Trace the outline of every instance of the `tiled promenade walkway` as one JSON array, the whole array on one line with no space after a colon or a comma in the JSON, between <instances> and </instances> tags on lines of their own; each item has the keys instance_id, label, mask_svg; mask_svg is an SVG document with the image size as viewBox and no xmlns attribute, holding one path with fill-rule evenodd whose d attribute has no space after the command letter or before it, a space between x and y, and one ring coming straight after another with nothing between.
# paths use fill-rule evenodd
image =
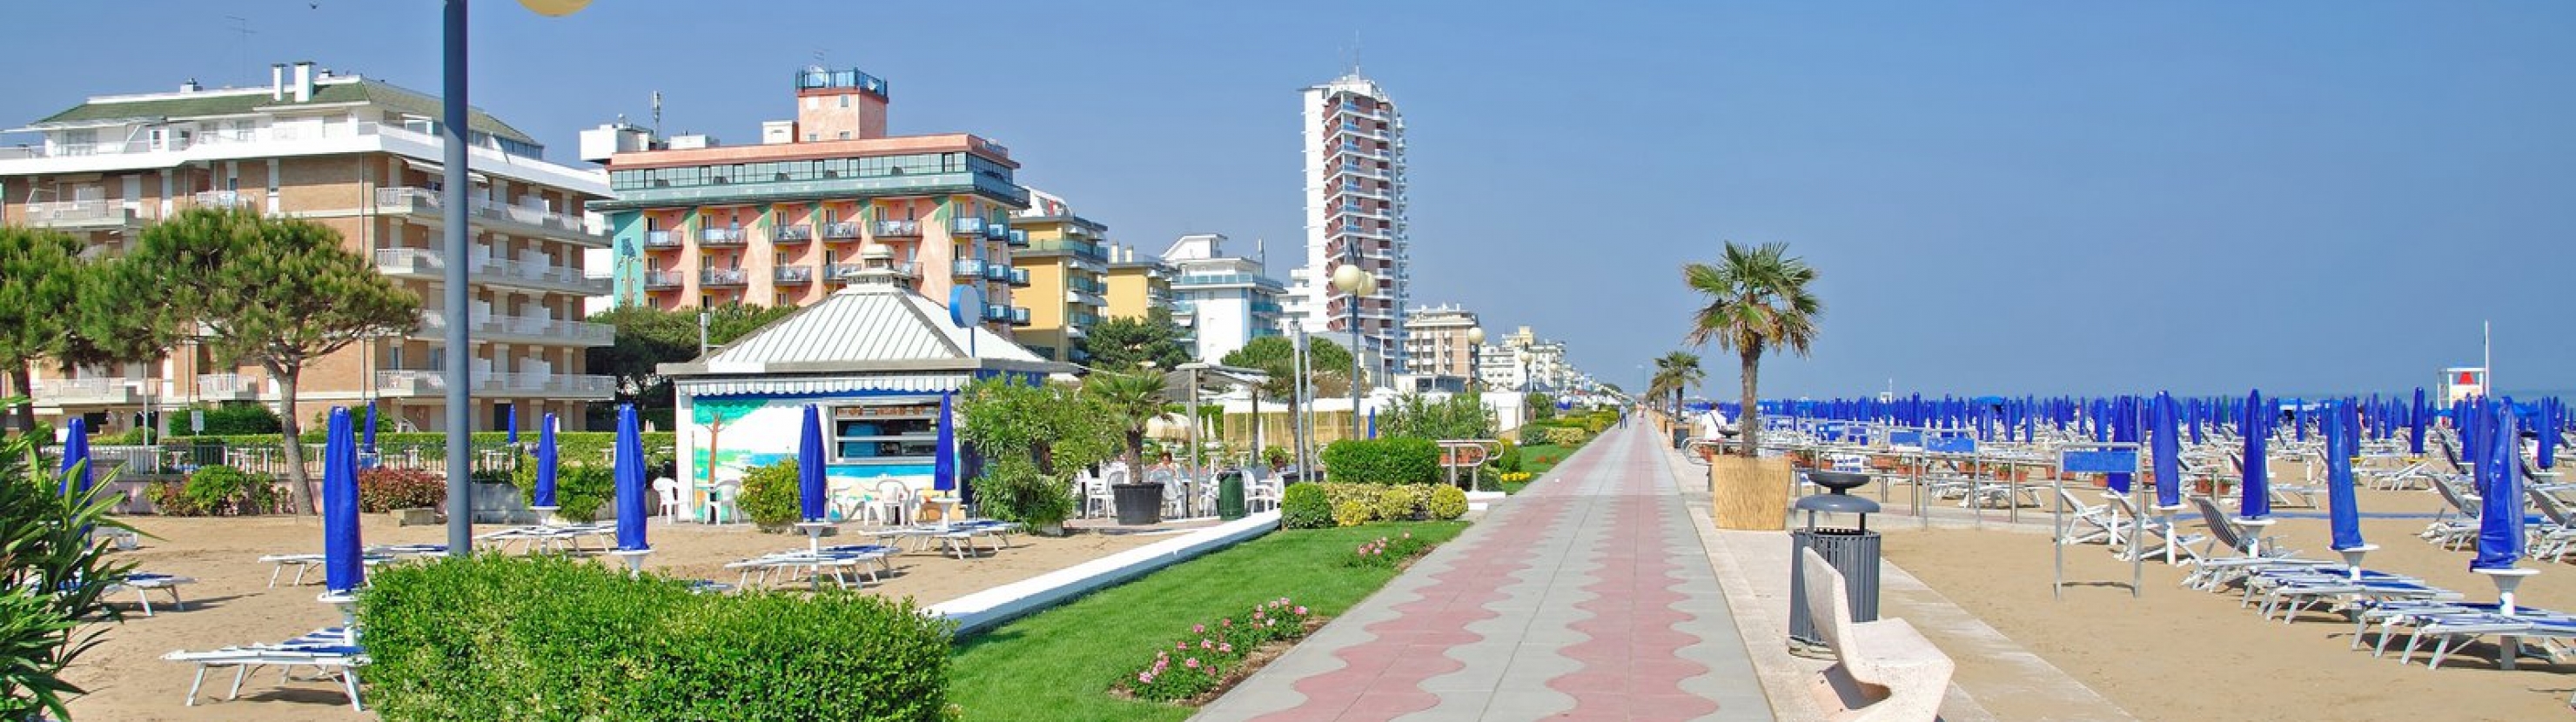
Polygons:
<instances>
[{"instance_id":1,"label":"tiled promenade walkway","mask_svg":"<svg viewBox=\"0 0 2576 722\"><path fill-rule=\"evenodd\" d=\"M1647 424L1612 430L1342 617L1202 711L1198 720L1280 722L1342 720L1770 720L1771 713L1703 547Z\"/></svg>"}]
</instances>

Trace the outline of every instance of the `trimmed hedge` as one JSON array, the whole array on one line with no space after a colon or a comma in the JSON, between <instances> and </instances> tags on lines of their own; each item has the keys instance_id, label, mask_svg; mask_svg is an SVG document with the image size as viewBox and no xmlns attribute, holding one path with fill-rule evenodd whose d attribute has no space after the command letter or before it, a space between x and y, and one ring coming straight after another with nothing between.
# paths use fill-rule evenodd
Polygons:
<instances>
[{"instance_id":1,"label":"trimmed hedge","mask_svg":"<svg viewBox=\"0 0 2576 722\"><path fill-rule=\"evenodd\" d=\"M1329 481L1384 484L1428 484L1441 482L1439 468L1440 450L1434 441L1417 438L1387 438L1370 440L1343 440L1330 443L1322 454Z\"/></svg>"},{"instance_id":2,"label":"trimmed hedge","mask_svg":"<svg viewBox=\"0 0 2576 722\"><path fill-rule=\"evenodd\" d=\"M1283 494L1282 507L1283 525L1288 528L1320 528L1332 526L1355 526L1377 521L1410 521L1425 518L1454 520L1468 511L1464 492L1449 485L1395 485L1331 482L1306 482L1291 485Z\"/></svg>"},{"instance_id":3,"label":"trimmed hedge","mask_svg":"<svg viewBox=\"0 0 2576 722\"><path fill-rule=\"evenodd\" d=\"M549 555L526 557L483 554L391 568L374 577L358 602L372 663L366 671L375 708L388 721L439 720L941 720L953 714L945 696L951 639L948 623L923 616L911 603L838 590L807 593L694 594L684 582L651 575L633 578L594 562Z\"/></svg>"},{"instance_id":4,"label":"trimmed hedge","mask_svg":"<svg viewBox=\"0 0 2576 722\"><path fill-rule=\"evenodd\" d=\"M1281 505L1283 527L1289 529L1302 529L1325 528L1336 526L1332 506L1320 484L1311 482L1300 482L1289 486L1283 491Z\"/></svg>"},{"instance_id":5,"label":"trimmed hedge","mask_svg":"<svg viewBox=\"0 0 2576 722\"><path fill-rule=\"evenodd\" d=\"M604 463L614 443L615 432L567 432L557 433L558 457L567 463ZM418 448L424 459L443 459L446 433L380 433L377 438L378 448L388 453L407 448ZM192 444L218 443L234 448L276 447L282 442L279 434L252 434L248 435L212 435L171 437L165 447L184 448ZM648 461L657 464L675 457L676 432L661 431L640 434ZM507 432L477 432L471 435L471 444L478 449L501 449L507 445ZM301 440L310 448L318 448L326 438L323 432L316 431L301 435ZM522 441L532 446L538 437L534 429L525 429L521 436Z\"/></svg>"}]
</instances>

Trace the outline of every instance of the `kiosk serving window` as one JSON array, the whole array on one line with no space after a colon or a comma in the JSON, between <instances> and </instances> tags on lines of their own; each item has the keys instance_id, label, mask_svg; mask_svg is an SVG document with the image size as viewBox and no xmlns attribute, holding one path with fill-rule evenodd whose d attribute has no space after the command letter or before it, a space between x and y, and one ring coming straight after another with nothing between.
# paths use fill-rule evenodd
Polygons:
<instances>
[{"instance_id":1,"label":"kiosk serving window","mask_svg":"<svg viewBox=\"0 0 2576 722\"><path fill-rule=\"evenodd\" d=\"M937 419L939 408L937 400L908 399L879 401L832 407L830 429L834 460L839 463L933 464L937 443Z\"/></svg>"}]
</instances>

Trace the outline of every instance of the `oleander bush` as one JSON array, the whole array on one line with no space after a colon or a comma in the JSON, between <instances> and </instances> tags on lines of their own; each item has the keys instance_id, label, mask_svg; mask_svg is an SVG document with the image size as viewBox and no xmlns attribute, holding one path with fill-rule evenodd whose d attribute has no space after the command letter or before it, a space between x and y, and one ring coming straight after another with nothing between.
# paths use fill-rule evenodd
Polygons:
<instances>
[{"instance_id":1,"label":"oleander bush","mask_svg":"<svg viewBox=\"0 0 2576 722\"><path fill-rule=\"evenodd\" d=\"M1455 487L1447 486L1440 486L1433 489L1429 499L1423 507L1430 518L1438 520L1455 520L1466 514L1469 508L1465 492Z\"/></svg>"},{"instance_id":2,"label":"oleander bush","mask_svg":"<svg viewBox=\"0 0 2576 722\"><path fill-rule=\"evenodd\" d=\"M1370 508L1375 521L1408 521L1416 518L1418 506L1415 494L1407 487L1391 487L1380 489ZM1429 487L1421 486L1421 488L1427 491Z\"/></svg>"},{"instance_id":3,"label":"oleander bush","mask_svg":"<svg viewBox=\"0 0 2576 722\"><path fill-rule=\"evenodd\" d=\"M614 499L614 471L606 464L579 463L559 455L556 485L557 516L571 522L588 523L596 520L602 508ZM519 490L522 503L534 506L537 465L532 455L520 459L508 481Z\"/></svg>"},{"instance_id":4,"label":"oleander bush","mask_svg":"<svg viewBox=\"0 0 2576 722\"><path fill-rule=\"evenodd\" d=\"M207 466L199 469L188 476L180 491L182 514L265 514L274 510L277 496L274 483L270 479L223 466Z\"/></svg>"},{"instance_id":5,"label":"oleander bush","mask_svg":"<svg viewBox=\"0 0 2576 722\"><path fill-rule=\"evenodd\" d=\"M936 721L951 714L946 698L951 626L924 615L911 602L843 591L694 594L685 582L648 574L633 578L595 562L550 555L523 557L486 554L394 568L374 577L358 602L372 663L366 671L375 710L387 721L504 720L828 720Z\"/></svg>"},{"instance_id":6,"label":"oleander bush","mask_svg":"<svg viewBox=\"0 0 2576 722\"><path fill-rule=\"evenodd\" d=\"M792 457L750 470L743 475L739 507L761 530L782 531L799 520L801 513L801 496L799 486L800 461Z\"/></svg>"},{"instance_id":7,"label":"oleander bush","mask_svg":"<svg viewBox=\"0 0 2576 722\"><path fill-rule=\"evenodd\" d=\"M1382 439L1348 439L1332 442L1322 454L1329 481L1382 484L1426 484L1440 482L1440 450L1433 440L1419 438L1386 438Z\"/></svg>"},{"instance_id":8,"label":"oleander bush","mask_svg":"<svg viewBox=\"0 0 2576 722\"><path fill-rule=\"evenodd\" d=\"M1281 502L1282 524L1286 529L1303 529L1326 528L1336 526L1331 505L1321 484L1313 482L1302 482L1288 486L1283 492Z\"/></svg>"},{"instance_id":9,"label":"oleander bush","mask_svg":"<svg viewBox=\"0 0 2576 722\"><path fill-rule=\"evenodd\" d=\"M442 478L421 470L389 468L360 469L357 480L359 508L362 513L375 513L414 508L436 508L444 505L447 494L446 484Z\"/></svg>"},{"instance_id":10,"label":"oleander bush","mask_svg":"<svg viewBox=\"0 0 2576 722\"><path fill-rule=\"evenodd\" d=\"M1335 503L1333 507L1333 517L1337 525L1345 527L1365 524L1374 519L1374 511L1370 504L1356 499Z\"/></svg>"}]
</instances>

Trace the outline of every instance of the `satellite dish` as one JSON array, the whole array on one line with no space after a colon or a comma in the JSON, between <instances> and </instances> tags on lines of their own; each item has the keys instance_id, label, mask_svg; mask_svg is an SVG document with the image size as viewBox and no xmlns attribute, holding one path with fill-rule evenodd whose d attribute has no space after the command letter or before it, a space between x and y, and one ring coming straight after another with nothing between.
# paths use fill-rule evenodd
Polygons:
<instances>
[{"instance_id":1,"label":"satellite dish","mask_svg":"<svg viewBox=\"0 0 2576 722\"><path fill-rule=\"evenodd\" d=\"M949 318L955 326L962 329L971 329L980 323L984 305L983 295L979 289L971 285L960 285L952 288L949 300Z\"/></svg>"}]
</instances>

